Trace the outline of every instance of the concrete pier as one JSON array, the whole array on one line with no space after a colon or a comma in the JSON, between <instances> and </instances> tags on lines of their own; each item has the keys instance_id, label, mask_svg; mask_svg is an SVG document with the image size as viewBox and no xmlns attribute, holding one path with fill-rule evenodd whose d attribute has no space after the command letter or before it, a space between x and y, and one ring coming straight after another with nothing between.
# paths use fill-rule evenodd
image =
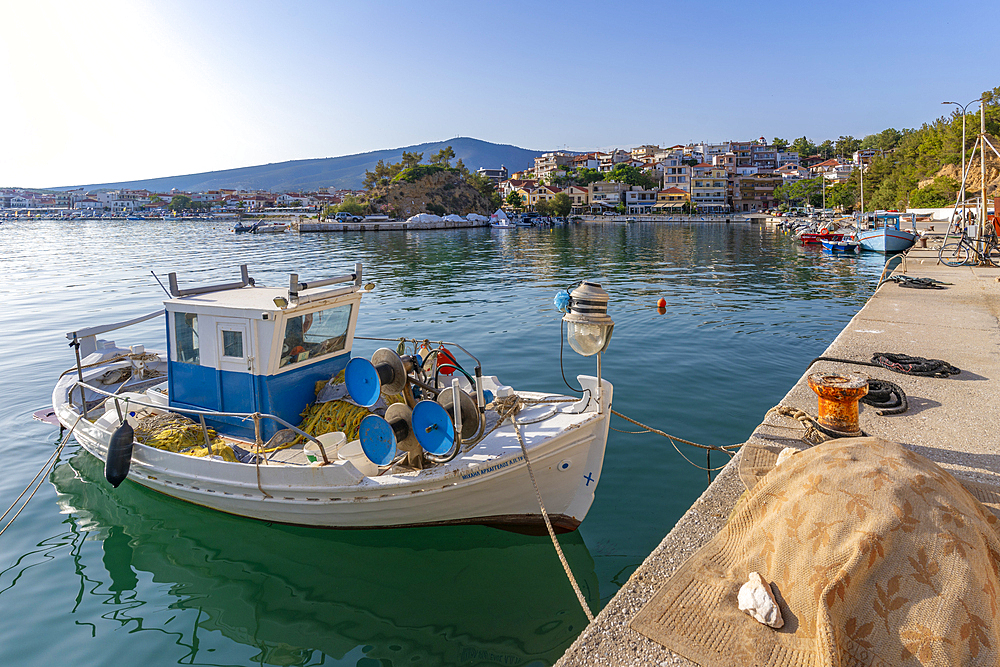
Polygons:
<instances>
[{"instance_id":1,"label":"concrete pier","mask_svg":"<svg viewBox=\"0 0 1000 667\"><path fill-rule=\"evenodd\" d=\"M861 405L860 426L867 434L898 442L933 460L961 480L1000 484L1000 268L967 266L952 268L937 264L937 249L913 248L897 272L910 277L930 278L949 283L944 290L904 288L894 282L884 283L822 355L869 362L874 352L889 352L945 360L963 371L947 379L903 375L886 369L822 361L803 371L802 377L779 403L816 415L818 399L805 383L807 374L819 371L859 372L898 384L908 396L909 409L903 414L878 416L874 408ZM628 627L631 620L680 565L718 533L745 489L737 473L739 454L726 467L557 663L560 667L604 665L696 665ZM754 431L749 442L800 444L797 438L804 433L795 420L772 413ZM820 304L816 316L823 317Z\"/></svg>"}]
</instances>

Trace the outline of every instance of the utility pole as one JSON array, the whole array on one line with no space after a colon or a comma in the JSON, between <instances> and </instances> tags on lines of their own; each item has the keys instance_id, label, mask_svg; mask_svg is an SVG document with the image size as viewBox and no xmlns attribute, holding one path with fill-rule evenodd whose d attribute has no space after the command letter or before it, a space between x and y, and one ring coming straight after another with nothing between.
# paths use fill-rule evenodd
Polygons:
<instances>
[{"instance_id":1,"label":"utility pole","mask_svg":"<svg viewBox=\"0 0 1000 667\"><path fill-rule=\"evenodd\" d=\"M985 126L985 101L980 97L980 119L981 123L980 132L980 169L981 181L980 214L978 217L977 234L977 240L981 242L984 236L983 232L987 216L985 172L985 145L986 141Z\"/></svg>"}]
</instances>

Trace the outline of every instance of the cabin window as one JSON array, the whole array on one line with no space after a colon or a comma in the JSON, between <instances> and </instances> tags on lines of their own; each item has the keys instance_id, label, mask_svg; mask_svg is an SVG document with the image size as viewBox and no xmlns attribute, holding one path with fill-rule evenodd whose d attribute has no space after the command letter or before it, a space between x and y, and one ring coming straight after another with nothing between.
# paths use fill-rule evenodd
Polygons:
<instances>
[{"instance_id":1,"label":"cabin window","mask_svg":"<svg viewBox=\"0 0 1000 667\"><path fill-rule=\"evenodd\" d=\"M200 365L200 350L197 315L192 313L174 312L176 355L176 361Z\"/></svg>"},{"instance_id":2,"label":"cabin window","mask_svg":"<svg viewBox=\"0 0 1000 667\"><path fill-rule=\"evenodd\" d=\"M291 317L286 321L285 334L279 367L283 367L340 351L345 348L348 329L351 320L352 304L345 305L299 316Z\"/></svg>"},{"instance_id":3,"label":"cabin window","mask_svg":"<svg viewBox=\"0 0 1000 667\"><path fill-rule=\"evenodd\" d=\"M228 357L243 358L243 337L241 331L236 331L222 330L223 344L223 356Z\"/></svg>"}]
</instances>

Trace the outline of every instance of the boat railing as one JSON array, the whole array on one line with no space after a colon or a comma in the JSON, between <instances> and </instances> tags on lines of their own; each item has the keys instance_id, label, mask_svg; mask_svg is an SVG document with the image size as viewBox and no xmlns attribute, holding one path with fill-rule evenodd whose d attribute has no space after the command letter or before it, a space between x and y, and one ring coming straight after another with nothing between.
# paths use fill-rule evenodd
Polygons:
<instances>
[{"instance_id":1,"label":"boat railing","mask_svg":"<svg viewBox=\"0 0 1000 667\"><path fill-rule=\"evenodd\" d=\"M325 463L331 463L320 440L277 416L269 413L250 413L228 412L160 405L150 401L146 402L129 397L125 399L128 403L160 411L172 412L199 416L203 430L207 428L203 417L230 417L245 420L253 420L255 425L255 433L260 434L260 422L265 419L270 419L301 436L317 444L323 457ZM119 401L123 400L120 394L100 389L78 379L68 389L69 403L72 407L72 390L76 387L89 390L105 397L105 401L110 400ZM260 448L263 444L258 440L257 444Z\"/></svg>"}]
</instances>

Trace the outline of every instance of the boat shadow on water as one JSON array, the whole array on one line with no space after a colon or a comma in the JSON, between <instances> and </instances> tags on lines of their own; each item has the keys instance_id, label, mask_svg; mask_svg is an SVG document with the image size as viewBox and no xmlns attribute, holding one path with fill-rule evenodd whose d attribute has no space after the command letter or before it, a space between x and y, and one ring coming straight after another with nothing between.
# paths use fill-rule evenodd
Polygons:
<instances>
[{"instance_id":1,"label":"boat shadow on water","mask_svg":"<svg viewBox=\"0 0 1000 667\"><path fill-rule=\"evenodd\" d=\"M338 661L360 652L374 664L452 665L554 663L587 623L547 537L532 537L475 525L384 530L331 530L280 525L222 514L170 498L132 483L114 491L103 478L103 463L79 448L49 474L62 512L71 516L75 541L102 540L104 570L76 562L82 590L104 597L111 591L115 602L143 595L138 572L148 572L156 584L168 584L173 609L196 610L197 620L177 643L191 649L181 662L203 664L207 654L197 659L200 632L219 632L231 641L259 650L254 664L313 665L318 651ZM596 612L600 600L592 556L576 530L559 539L590 608ZM177 633L177 624L156 628L157 618L137 620L139 630ZM133 600L127 611L133 616L144 607ZM116 613L108 632L120 626L122 618Z\"/></svg>"}]
</instances>

